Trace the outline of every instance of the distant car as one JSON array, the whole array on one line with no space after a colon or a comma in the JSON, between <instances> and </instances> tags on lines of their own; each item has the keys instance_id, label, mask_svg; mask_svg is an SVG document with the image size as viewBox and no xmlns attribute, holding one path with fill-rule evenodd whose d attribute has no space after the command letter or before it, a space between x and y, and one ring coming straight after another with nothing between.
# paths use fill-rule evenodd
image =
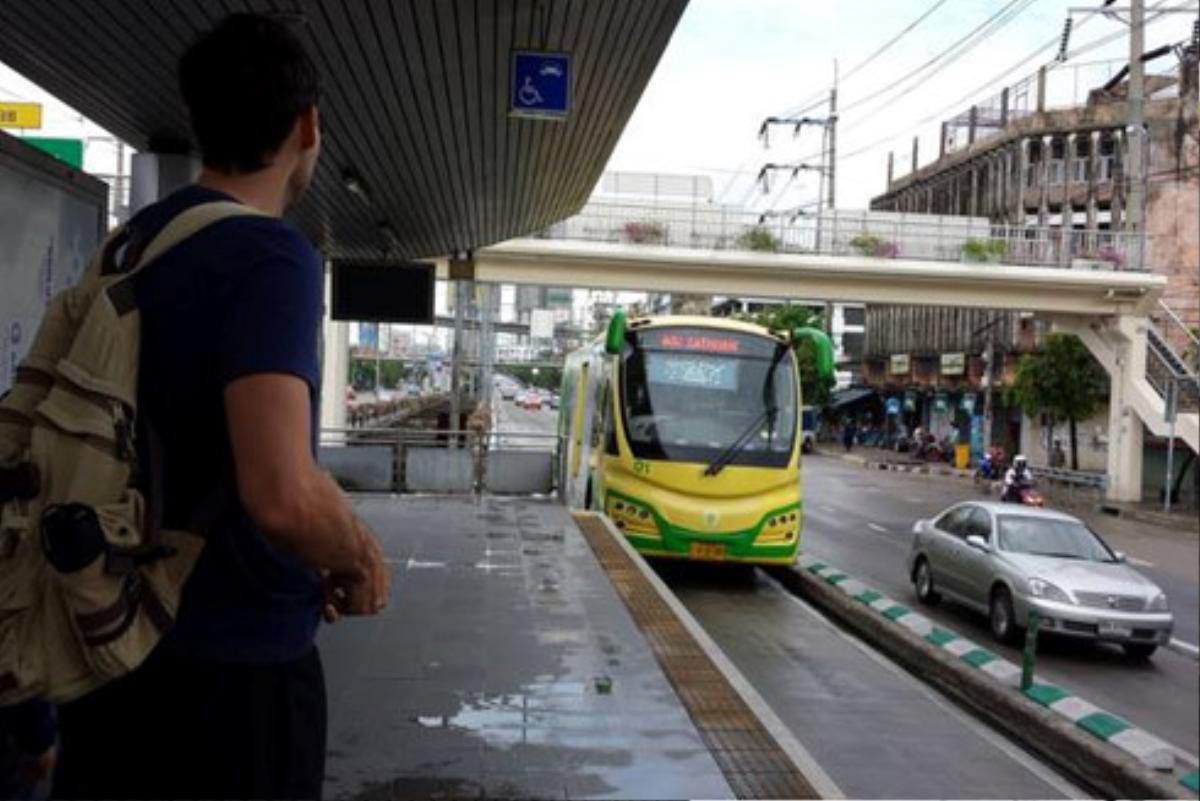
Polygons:
<instances>
[{"instance_id":1,"label":"distant car","mask_svg":"<svg viewBox=\"0 0 1200 801\"><path fill-rule=\"evenodd\" d=\"M1170 640L1174 620L1165 595L1157 585L1126 564L1125 555L1112 549L1080 520L1058 511L991 502L966 502L951 507L933 519L917 521L907 567L919 601L934 605L943 594L989 616L992 635L999 641L1015 641L1034 610L1041 616L1043 632L1119 643L1131 658L1145 659Z\"/></svg>"},{"instance_id":2,"label":"distant car","mask_svg":"<svg viewBox=\"0 0 1200 801\"><path fill-rule=\"evenodd\" d=\"M520 404L527 410L532 410L539 411L542 407L542 394L535 390L530 390L525 393L525 397L524 402Z\"/></svg>"},{"instance_id":3,"label":"distant car","mask_svg":"<svg viewBox=\"0 0 1200 801\"><path fill-rule=\"evenodd\" d=\"M517 389L513 397L515 404L522 407L525 405L528 394L527 390Z\"/></svg>"},{"instance_id":4,"label":"distant car","mask_svg":"<svg viewBox=\"0 0 1200 801\"><path fill-rule=\"evenodd\" d=\"M517 391L517 387L510 382L501 382L499 385L499 392L501 400L512 400L516 397Z\"/></svg>"},{"instance_id":5,"label":"distant car","mask_svg":"<svg viewBox=\"0 0 1200 801\"><path fill-rule=\"evenodd\" d=\"M559 407L559 397L557 393L548 393L545 398L546 403L549 408L556 411Z\"/></svg>"}]
</instances>

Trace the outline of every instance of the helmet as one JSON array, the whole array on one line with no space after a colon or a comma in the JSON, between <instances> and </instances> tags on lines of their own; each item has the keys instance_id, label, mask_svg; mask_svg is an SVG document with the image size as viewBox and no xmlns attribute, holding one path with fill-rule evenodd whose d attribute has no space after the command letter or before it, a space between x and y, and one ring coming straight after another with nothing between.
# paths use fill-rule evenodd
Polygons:
<instances>
[{"instance_id":1,"label":"helmet","mask_svg":"<svg viewBox=\"0 0 1200 801\"><path fill-rule=\"evenodd\" d=\"M1026 458L1023 454L1019 454L1015 456L1013 461L1014 467L1022 468L1026 466L1027 462Z\"/></svg>"}]
</instances>

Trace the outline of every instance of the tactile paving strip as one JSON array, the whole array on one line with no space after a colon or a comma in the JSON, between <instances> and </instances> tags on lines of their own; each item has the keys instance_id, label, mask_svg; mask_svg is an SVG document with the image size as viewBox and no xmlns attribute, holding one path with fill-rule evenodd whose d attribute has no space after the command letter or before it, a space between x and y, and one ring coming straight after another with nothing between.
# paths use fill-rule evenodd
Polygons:
<instances>
[{"instance_id":1,"label":"tactile paving strip","mask_svg":"<svg viewBox=\"0 0 1200 801\"><path fill-rule=\"evenodd\" d=\"M627 553L598 517L580 516L574 519L647 641L664 672L738 799L786 798L820 798L817 793L722 674Z\"/></svg>"}]
</instances>

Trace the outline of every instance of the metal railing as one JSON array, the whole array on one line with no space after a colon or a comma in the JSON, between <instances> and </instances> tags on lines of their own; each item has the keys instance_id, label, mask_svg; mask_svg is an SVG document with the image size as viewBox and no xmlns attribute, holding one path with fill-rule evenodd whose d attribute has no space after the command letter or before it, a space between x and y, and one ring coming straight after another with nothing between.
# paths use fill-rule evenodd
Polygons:
<instances>
[{"instance_id":1,"label":"metal railing","mask_svg":"<svg viewBox=\"0 0 1200 801\"><path fill-rule=\"evenodd\" d=\"M329 428L320 430L318 453L319 462L346 490L363 492L478 493L511 494L552 494L556 487L556 472L561 437L556 433L384 428Z\"/></svg>"},{"instance_id":2,"label":"metal railing","mask_svg":"<svg viewBox=\"0 0 1200 801\"><path fill-rule=\"evenodd\" d=\"M1104 500L1109 477L1103 473L1031 465L1030 468L1043 495L1049 497L1057 504L1098 503Z\"/></svg>"},{"instance_id":3,"label":"metal railing","mask_svg":"<svg viewBox=\"0 0 1200 801\"><path fill-rule=\"evenodd\" d=\"M725 206L711 205L672 206L601 201L589 203L580 213L542 231L542 238L578 240L716 250L740 250L885 258L906 258L953 262L987 261L1018 265L1123 270L1138 244L1138 236L1121 231L994 225L985 218L868 211L823 211L819 213L770 217Z\"/></svg>"}]
</instances>

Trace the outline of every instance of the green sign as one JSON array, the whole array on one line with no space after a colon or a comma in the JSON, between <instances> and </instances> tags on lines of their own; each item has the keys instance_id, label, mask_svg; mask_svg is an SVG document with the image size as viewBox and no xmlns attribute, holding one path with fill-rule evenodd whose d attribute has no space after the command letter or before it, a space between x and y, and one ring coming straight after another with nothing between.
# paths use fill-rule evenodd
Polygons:
<instances>
[{"instance_id":1,"label":"green sign","mask_svg":"<svg viewBox=\"0 0 1200 801\"><path fill-rule=\"evenodd\" d=\"M976 403L976 397L975 393L964 393L961 402L961 408L969 414L974 414Z\"/></svg>"},{"instance_id":2,"label":"green sign","mask_svg":"<svg viewBox=\"0 0 1200 801\"><path fill-rule=\"evenodd\" d=\"M948 396L943 393L938 393L934 399L934 412L938 414L947 414L949 407Z\"/></svg>"},{"instance_id":3,"label":"green sign","mask_svg":"<svg viewBox=\"0 0 1200 801\"><path fill-rule=\"evenodd\" d=\"M21 140L66 163L75 169L82 170L83 166L83 140L75 139L36 137L26 137Z\"/></svg>"}]
</instances>

